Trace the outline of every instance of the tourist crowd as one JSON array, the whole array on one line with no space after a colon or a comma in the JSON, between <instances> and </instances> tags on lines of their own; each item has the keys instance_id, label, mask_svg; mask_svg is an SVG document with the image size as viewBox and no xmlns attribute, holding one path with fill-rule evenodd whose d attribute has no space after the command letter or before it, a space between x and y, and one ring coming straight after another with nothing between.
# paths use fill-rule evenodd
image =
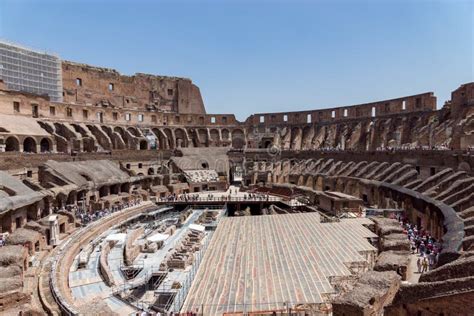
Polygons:
<instances>
[{"instance_id":1,"label":"tourist crowd","mask_svg":"<svg viewBox=\"0 0 474 316\"><path fill-rule=\"evenodd\" d=\"M397 146L381 146L376 148L375 151L393 152L397 151L418 150L434 150L438 151L451 150L455 150L446 145L426 146L427 145L421 146L414 146L410 144L405 145ZM341 151L348 152L355 152L358 151L350 148L343 148L340 146L335 147L322 147L316 150L322 151L333 152ZM467 151L473 150L468 147Z\"/></svg>"},{"instance_id":2,"label":"tourist crowd","mask_svg":"<svg viewBox=\"0 0 474 316\"><path fill-rule=\"evenodd\" d=\"M437 150L441 151L446 150L454 150L454 148L449 148L449 147L445 145L427 146L418 146L406 145L402 145L400 146L392 146L380 147L376 148L376 151L388 151L392 152L402 150L400 151L409 150Z\"/></svg>"},{"instance_id":3,"label":"tourist crowd","mask_svg":"<svg viewBox=\"0 0 474 316\"><path fill-rule=\"evenodd\" d=\"M136 316L200 316L204 315L202 313L190 312L179 313L177 312L152 312L142 311L138 313L137 312Z\"/></svg>"},{"instance_id":4,"label":"tourist crowd","mask_svg":"<svg viewBox=\"0 0 474 316\"><path fill-rule=\"evenodd\" d=\"M423 273L428 271L436 267L441 249L441 243L434 238L431 234L422 227L409 223L406 219L398 218L410 242L411 250L413 254L418 254L417 265L418 273Z\"/></svg>"},{"instance_id":5,"label":"tourist crowd","mask_svg":"<svg viewBox=\"0 0 474 316\"><path fill-rule=\"evenodd\" d=\"M181 194L176 194L174 193L160 198L160 201L165 202L186 202L209 201L262 201L269 201L270 197L268 194L249 193L242 196L234 196L230 194L216 195L209 193L207 195L191 194L187 193Z\"/></svg>"},{"instance_id":6,"label":"tourist crowd","mask_svg":"<svg viewBox=\"0 0 474 316\"><path fill-rule=\"evenodd\" d=\"M69 212L74 214L76 219L79 219L82 225L86 225L99 219L116 212L127 208L135 206L141 203L141 199L137 198L138 199L133 199L127 202L123 202L115 204L109 208L105 208L101 210L90 211L86 208L79 206L75 205L59 208L55 207L52 209L53 213L57 213L60 211L64 211Z\"/></svg>"}]
</instances>

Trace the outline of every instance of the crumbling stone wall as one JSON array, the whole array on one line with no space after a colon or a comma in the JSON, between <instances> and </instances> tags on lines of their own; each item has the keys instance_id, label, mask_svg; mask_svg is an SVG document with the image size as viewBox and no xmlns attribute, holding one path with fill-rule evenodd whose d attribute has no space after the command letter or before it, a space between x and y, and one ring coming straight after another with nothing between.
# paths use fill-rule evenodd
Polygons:
<instances>
[{"instance_id":1,"label":"crumbling stone wall","mask_svg":"<svg viewBox=\"0 0 474 316\"><path fill-rule=\"evenodd\" d=\"M131 265L134 263L133 262L140 252L140 248L138 245L134 245L135 241L141 236L144 234L144 227L140 227L140 228L134 230L128 233L126 243L124 249L124 260L126 265Z\"/></svg>"},{"instance_id":2,"label":"crumbling stone wall","mask_svg":"<svg viewBox=\"0 0 474 316\"><path fill-rule=\"evenodd\" d=\"M136 108L144 110L152 110L171 111L179 113L205 114L205 110L201 95L198 87L194 85L190 79L142 74L136 74L132 76L125 76L120 74L116 70L63 61L62 66L63 87L64 91L64 102L71 103L91 104L96 106L116 108Z\"/></svg>"},{"instance_id":3,"label":"crumbling stone wall","mask_svg":"<svg viewBox=\"0 0 474 316\"><path fill-rule=\"evenodd\" d=\"M113 277L113 275L108 264L107 259L111 249L111 246L109 242L102 243L101 250L99 264L99 268L101 275L103 278L105 282L109 287L113 287L115 284Z\"/></svg>"},{"instance_id":4,"label":"crumbling stone wall","mask_svg":"<svg viewBox=\"0 0 474 316\"><path fill-rule=\"evenodd\" d=\"M474 307L474 277L470 277L450 280L439 282L426 282L408 285L402 285L391 304L385 307L383 315L394 316L425 315L470 315Z\"/></svg>"},{"instance_id":5,"label":"crumbling stone wall","mask_svg":"<svg viewBox=\"0 0 474 316\"><path fill-rule=\"evenodd\" d=\"M377 315L381 315L383 310L384 306L390 304L400 285L400 277L394 272L382 272L368 271L360 276L360 277L350 289L335 297L332 301L333 311L333 315L337 316L352 315L362 316Z\"/></svg>"}]
</instances>

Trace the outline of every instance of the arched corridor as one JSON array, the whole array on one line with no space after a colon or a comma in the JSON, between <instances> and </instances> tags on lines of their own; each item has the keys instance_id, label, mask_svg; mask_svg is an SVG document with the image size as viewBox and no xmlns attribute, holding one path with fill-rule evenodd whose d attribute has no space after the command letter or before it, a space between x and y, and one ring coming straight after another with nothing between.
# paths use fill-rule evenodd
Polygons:
<instances>
[{"instance_id":1,"label":"arched corridor","mask_svg":"<svg viewBox=\"0 0 474 316\"><path fill-rule=\"evenodd\" d=\"M12 136L7 138L5 143L6 147L5 146L5 151L9 152L12 151L19 151L20 149L19 142L17 138Z\"/></svg>"},{"instance_id":2,"label":"arched corridor","mask_svg":"<svg viewBox=\"0 0 474 316\"><path fill-rule=\"evenodd\" d=\"M140 140L140 150L147 150L148 148L148 142L146 140L142 140L141 142Z\"/></svg>"},{"instance_id":3,"label":"arched corridor","mask_svg":"<svg viewBox=\"0 0 474 316\"><path fill-rule=\"evenodd\" d=\"M28 137L24 139L23 146L23 151L26 152L37 152L37 150L36 146L37 146L36 142L33 138L29 137Z\"/></svg>"},{"instance_id":4,"label":"arched corridor","mask_svg":"<svg viewBox=\"0 0 474 316\"><path fill-rule=\"evenodd\" d=\"M43 138L40 143L40 151L43 152L48 152L52 150L52 147L50 143L50 140L46 138Z\"/></svg>"}]
</instances>

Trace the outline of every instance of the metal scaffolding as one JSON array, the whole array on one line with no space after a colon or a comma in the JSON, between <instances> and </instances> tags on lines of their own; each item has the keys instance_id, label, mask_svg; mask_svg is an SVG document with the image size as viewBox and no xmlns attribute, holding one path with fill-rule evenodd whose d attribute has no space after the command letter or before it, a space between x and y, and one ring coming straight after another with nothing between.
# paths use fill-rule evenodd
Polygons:
<instances>
[{"instance_id":1,"label":"metal scaffolding","mask_svg":"<svg viewBox=\"0 0 474 316\"><path fill-rule=\"evenodd\" d=\"M62 102L62 76L61 61L58 56L36 51L3 41L0 41L0 77L5 83L8 88L12 90L21 91L41 95L48 95L53 102Z\"/></svg>"}]
</instances>

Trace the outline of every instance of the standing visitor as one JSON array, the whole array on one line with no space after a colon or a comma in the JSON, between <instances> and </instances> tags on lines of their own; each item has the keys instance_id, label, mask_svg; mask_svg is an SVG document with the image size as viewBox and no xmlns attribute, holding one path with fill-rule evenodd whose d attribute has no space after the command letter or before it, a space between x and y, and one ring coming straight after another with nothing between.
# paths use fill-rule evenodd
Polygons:
<instances>
[{"instance_id":1,"label":"standing visitor","mask_svg":"<svg viewBox=\"0 0 474 316\"><path fill-rule=\"evenodd\" d=\"M426 257L424 257L422 263L422 271L421 273L427 272L428 268L428 261Z\"/></svg>"}]
</instances>

